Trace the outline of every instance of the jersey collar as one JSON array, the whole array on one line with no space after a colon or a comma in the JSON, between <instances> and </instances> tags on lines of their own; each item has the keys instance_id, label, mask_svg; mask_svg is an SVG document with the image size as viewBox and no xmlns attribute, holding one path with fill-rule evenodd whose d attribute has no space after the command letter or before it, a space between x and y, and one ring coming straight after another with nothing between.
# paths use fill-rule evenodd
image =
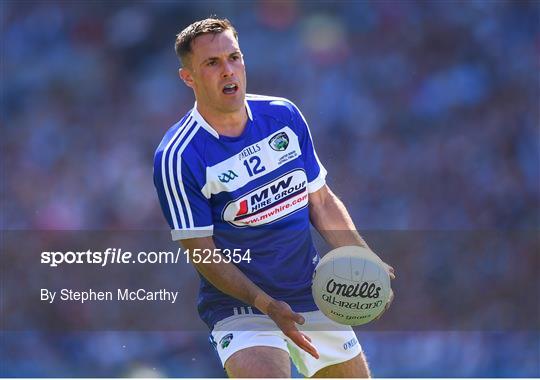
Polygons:
<instances>
[{"instance_id":1,"label":"jersey collar","mask_svg":"<svg viewBox=\"0 0 540 380\"><path fill-rule=\"evenodd\" d=\"M192 116L194 121L196 121L200 126L206 130L213 136L218 139L219 139L219 135L217 131L212 127L206 121L199 112L197 108L197 102L195 102L192 112ZM253 118L251 110L246 98L245 103L245 105L249 120L253 121Z\"/></svg>"}]
</instances>

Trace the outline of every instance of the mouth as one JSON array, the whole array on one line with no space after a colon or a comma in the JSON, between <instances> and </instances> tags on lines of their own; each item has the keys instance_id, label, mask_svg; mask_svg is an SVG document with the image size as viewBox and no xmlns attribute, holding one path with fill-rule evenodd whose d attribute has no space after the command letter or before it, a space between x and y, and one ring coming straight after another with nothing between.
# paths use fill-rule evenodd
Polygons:
<instances>
[{"instance_id":1,"label":"mouth","mask_svg":"<svg viewBox=\"0 0 540 380\"><path fill-rule=\"evenodd\" d=\"M239 89L237 84L233 83L229 83L231 84L227 84L223 87L222 92L227 95L231 95L236 93Z\"/></svg>"}]
</instances>

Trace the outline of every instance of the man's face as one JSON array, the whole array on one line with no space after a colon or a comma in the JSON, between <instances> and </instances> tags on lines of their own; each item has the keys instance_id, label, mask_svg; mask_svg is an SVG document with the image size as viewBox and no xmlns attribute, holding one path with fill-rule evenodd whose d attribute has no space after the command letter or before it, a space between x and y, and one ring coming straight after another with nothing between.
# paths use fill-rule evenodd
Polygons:
<instances>
[{"instance_id":1,"label":"man's face","mask_svg":"<svg viewBox=\"0 0 540 380\"><path fill-rule=\"evenodd\" d=\"M217 34L205 34L198 37L192 42L192 51L189 55L186 67L180 70L180 76L189 87L193 88L198 104L223 113L229 113L237 111L243 108L246 90L246 75L244 61L237 41L230 29L224 32Z\"/></svg>"}]
</instances>

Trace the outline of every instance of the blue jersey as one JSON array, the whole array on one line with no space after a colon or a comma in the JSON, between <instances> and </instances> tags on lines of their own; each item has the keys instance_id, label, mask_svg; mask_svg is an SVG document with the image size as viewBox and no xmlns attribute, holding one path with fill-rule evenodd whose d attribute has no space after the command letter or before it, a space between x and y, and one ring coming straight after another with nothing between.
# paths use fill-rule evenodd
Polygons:
<instances>
[{"instance_id":1,"label":"blue jersey","mask_svg":"<svg viewBox=\"0 0 540 380\"><path fill-rule=\"evenodd\" d=\"M155 154L154 163L154 181L164 215L171 228L173 240L212 236L217 248L226 249L238 249L243 253L250 249L251 262L242 261L235 265L253 282L274 298L288 302L296 312L312 311L317 309L311 294L311 278L319 257L311 239L308 204L308 194L318 190L325 184L326 171L317 158L307 123L298 108L287 99L253 95L246 95L248 121L243 133L236 137L221 136L204 120L195 107L166 133ZM248 310L259 313L240 301L221 292L202 277L198 305L199 315L210 328L218 321L239 312Z\"/></svg>"}]
</instances>

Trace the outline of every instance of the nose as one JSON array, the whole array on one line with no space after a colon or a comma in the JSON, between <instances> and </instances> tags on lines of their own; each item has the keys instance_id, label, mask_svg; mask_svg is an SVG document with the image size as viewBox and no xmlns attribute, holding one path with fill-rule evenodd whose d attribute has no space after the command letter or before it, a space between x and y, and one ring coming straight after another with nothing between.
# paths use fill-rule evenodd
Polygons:
<instances>
[{"instance_id":1,"label":"nose","mask_svg":"<svg viewBox=\"0 0 540 380\"><path fill-rule=\"evenodd\" d=\"M226 61L223 66L222 72L222 76L223 78L227 78L233 76L234 74L234 72L232 66L229 62Z\"/></svg>"}]
</instances>

